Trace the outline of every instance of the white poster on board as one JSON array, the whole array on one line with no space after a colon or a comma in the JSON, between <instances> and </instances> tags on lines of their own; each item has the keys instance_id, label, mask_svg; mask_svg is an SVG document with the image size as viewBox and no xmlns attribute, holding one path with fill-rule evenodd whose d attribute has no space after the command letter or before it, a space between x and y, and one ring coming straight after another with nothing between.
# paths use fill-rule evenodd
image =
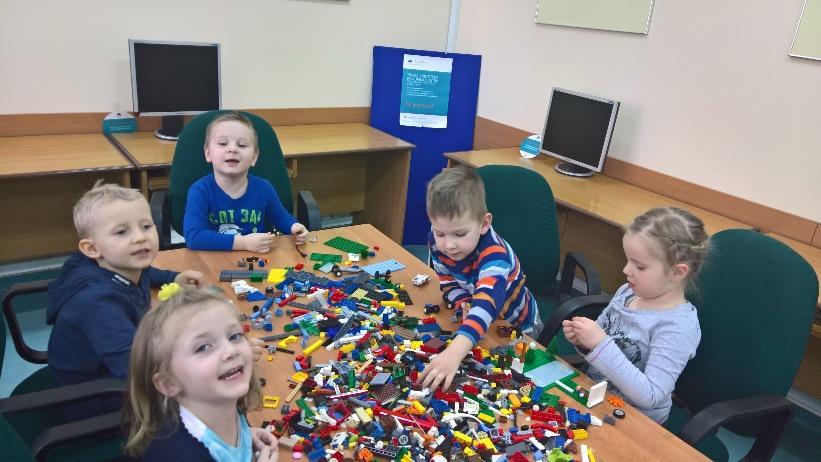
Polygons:
<instances>
[{"instance_id":1,"label":"white poster on board","mask_svg":"<svg viewBox=\"0 0 821 462\"><path fill-rule=\"evenodd\" d=\"M447 128L447 118L452 67L453 59L427 56L405 54L403 58L402 89L401 93L399 121L401 126L408 126L432 128Z\"/></svg>"}]
</instances>

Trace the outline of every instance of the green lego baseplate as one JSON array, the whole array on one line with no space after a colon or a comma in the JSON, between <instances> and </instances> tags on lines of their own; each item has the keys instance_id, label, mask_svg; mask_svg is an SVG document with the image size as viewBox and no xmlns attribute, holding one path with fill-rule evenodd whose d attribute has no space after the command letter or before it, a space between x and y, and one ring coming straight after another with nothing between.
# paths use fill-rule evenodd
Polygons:
<instances>
[{"instance_id":1,"label":"green lego baseplate","mask_svg":"<svg viewBox=\"0 0 821 462\"><path fill-rule=\"evenodd\" d=\"M313 253L309 256L311 261L327 262L332 262L337 263L342 261L341 255L335 254L317 253Z\"/></svg>"},{"instance_id":2,"label":"green lego baseplate","mask_svg":"<svg viewBox=\"0 0 821 462\"><path fill-rule=\"evenodd\" d=\"M357 242L338 236L325 242L324 244L330 247L335 248L344 252L361 254L367 251L369 247Z\"/></svg>"},{"instance_id":3,"label":"green lego baseplate","mask_svg":"<svg viewBox=\"0 0 821 462\"><path fill-rule=\"evenodd\" d=\"M582 388L577 389L578 385L572 380L580 374L575 370L573 373L545 387L545 391L552 388L555 388L561 391L576 401L585 406L587 406L589 391ZM561 382L567 389L557 384L557 382Z\"/></svg>"},{"instance_id":4,"label":"green lego baseplate","mask_svg":"<svg viewBox=\"0 0 821 462\"><path fill-rule=\"evenodd\" d=\"M523 372L526 373L554 360L555 356L547 351L537 348L530 348L525 355L525 361L523 367Z\"/></svg>"}]
</instances>

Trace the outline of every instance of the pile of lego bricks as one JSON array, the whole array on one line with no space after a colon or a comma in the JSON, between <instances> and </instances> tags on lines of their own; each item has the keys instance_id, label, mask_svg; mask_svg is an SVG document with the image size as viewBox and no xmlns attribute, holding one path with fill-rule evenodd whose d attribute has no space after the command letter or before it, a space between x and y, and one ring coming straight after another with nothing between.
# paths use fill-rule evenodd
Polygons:
<instances>
[{"instance_id":1,"label":"pile of lego bricks","mask_svg":"<svg viewBox=\"0 0 821 462\"><path fill-rule=\"evenodd\" d=\"M450 392L423 390L415 381L431 357L445 349L452 333L443 330L433 317L419 318L406 316L395 292L402 289L384 278L373 278L364 273L335 282L306 272L291 270L277 287L277 297L267 300L268 310L260 309L251 314L253 328L270 329L263 320L270 319L272 304L296 306L286 312L293 318L282 333L262 338L284 351L301 336L303 352L295 357L292 390L281 410L281 418L264 424L280 439L280 444L291 448L294 457L313 461L386 459L403 461L452 460L571 460L576 450L585 461L593 454L577 441L586 439L588 425L602 425L597 418L568 407L509 366L515 359L513 345L505 345L490 351L478 347L463 361ZM311 354L321 347L337 352L336 359L323 364L312 364ZM310 298L310 303L295 302L296 296Z\"/></svg>"}]
</instances>

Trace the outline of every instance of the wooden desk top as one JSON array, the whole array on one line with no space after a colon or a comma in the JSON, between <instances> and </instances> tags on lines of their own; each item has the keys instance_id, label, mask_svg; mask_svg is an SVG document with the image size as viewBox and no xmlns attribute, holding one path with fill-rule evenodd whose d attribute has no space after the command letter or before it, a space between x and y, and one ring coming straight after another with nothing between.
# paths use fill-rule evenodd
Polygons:
<instances>
[{"instance_id":1,"label":"wooden desk top","mask_svg":"<svg viewBox=\"0 0 821 462\"><path fill-rule=\"evenodd\" d=\"M447 158L476 168L493 164L521 166L538 172L547 180L550 185L557 203L591 216L624 229L635 217L652 208L660 206L675 206L689 210L703 220L709 234L726 229L735 228L753 228L748 225L620 181L600 174L585 178L572 177L558 173L553 167L561 161L543 154L531 159L526 159L521 156L518 148L503 148L488 150L445 153Z\"/></svg>"},{"instance_id":2,"label":"wooden desk top","mask_svg":"<svg viewBox=\"0 0 821 462\"><path fill-rule=\"evenodd\" d=\"M592 427L588 429L590 436L586 442L595 452L598 459L608 461L631 460L708 460L694 449L628 405L623 408L629 415L614 426ZM393 281L405 285L414 302L406 311L409 316L421 316L424 303L441 303L441 298L434 271L370 225L359 225L317 232L318 242L304 245L303 252L339 253L322 243L335 236L341 236L371 246L380 245L375 262L395 258L407 267L393 274ZM239 258L251 254L244 252L195 252L184 248L160 253L154 263L156 267L179 270L191 268L203 272L208 280L217 282L220 269L237 269L236 263ZM268 381L262 392L267 395L280 396L282 405L290 390L285 379L294 373L292 363L295 356L285 353L277 352L270 363L264 359L259 363L259 375ZM310 268L310 263L296 252L291 236L279 236L275 250L266 256L271 260L268 268L291 266L301 262ZM266 409L249 413L249 421L258 426L262 420L278 419L281 415L279 410ZM428 274L433 280L420 289L409 282L418 273ZM312 355L315 363L323 363L337 354L321 348ZM613 406L605 401L590 410L599 418L613 411ZM482 341L482 345L491 348L503 342L491 328L489 336ZM282 332L282 326L291 319L284 317L273 317L274 333ZM447 329L456 327L447 320L451 314L445 310L438 315L440 324ZM249 314L254 303L235 301L236 307ZM585 376L575 379L584 386L592 385ZM227 294L233 294L228 283L221 283ZM251 330L255 336L265 336L265 332ZM297 353L301 351L299 344L295 342L292 346ZM252 284L262 288L267 284Z\"/></svg>"},{"instance_id":3,"label":"wooden desk top","mask_svg":"<svg viewBox=\"0 0 821 462\"><path fill-rule=\"evenodd\" d=\"M362 123L348 123L344 124L325 124L278 126L273 126L286 158L296 158L306 156L343 154L354 152L401 150L413 149L413 145ZM170 166L176 143L172 141L163 141L158 139L150 132L116 133L114 137L134 159L138 168L153 168Z\"/></svg>"},{"instance_id":4,"label":"wooden desk top","mask_svg":"<svg viewBox=\"0 0 821 462\"><path fill-rule=\"evenodd\" d=\"M0 137L0 177L15 177L45 175L80 172L130 170L134 168L128 160L101 134L72 134L64 135L17 136Z\"/></svg>"}]
</instances>

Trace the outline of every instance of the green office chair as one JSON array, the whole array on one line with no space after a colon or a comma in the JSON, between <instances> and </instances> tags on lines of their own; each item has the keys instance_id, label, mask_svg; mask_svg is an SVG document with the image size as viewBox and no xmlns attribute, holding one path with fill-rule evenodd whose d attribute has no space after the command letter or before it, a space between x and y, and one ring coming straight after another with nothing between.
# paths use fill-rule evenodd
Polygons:
<instances>
[{"instance_id":1,"label":"green office chair","mask_svg":"<svg viewBox=\"0 0 821 462\"><path fill-rule=\"evenodd\" d=\"M65 404L93 397L125 393L125 385L123 381L109 380L100 380L33 393L18 395L0 400L0 461L101 461L124 458L122 431L123 419L120 411L65 424L42 426L33 441L26 441L26 438L11 421L17 415L30 413L45 409L56 409Z\"/></svg>"},{"instance_id":2,"label":"green office chair","mask_svg":"<svg viewBox=\"0 0 821 462\"><path fill-rule=\"evenodd\" d=\"M727 450L714 434L720 426L757 439L743 460L771 460L790 416L790 403L785 397L795 377L808 341L818 296L818 279L813 269L801 256L782 243L754 231L734 229L716 233L711 239L712 250L695 284L696 289L687 296L698 309L702 338L695 357L690 361L677 382L672 410L665 427L714 460L728 460ZM549 323L556 325L584 310L593 319L607 304L606 296L575 298L559 308Z\"/></svg>"},{"instance_id":3,"label":"green office chair","mask_svg":"<svg viewBox=\"0 0 821 462\"><path fill-rule=\"evenodd\" d=\"M115 436L107 438L95 438L102 433L118 427L122 418L118 411L115 416L96 417L77 427L67 422L59 406L78 400L112 394L124 394L126 382L117 380L100 380L58 388L49 367L42 367L21 381L6 400L0 400L0 433L6 438L6 427L10 428L9 433L10 441L20 441L24 450L34 454L38 460L103 460L122 456L122 438ZM18 301L37 301L33 297L47 292L49 280L37 281L13 284L3 295L2 306L5 323L0 322L0 373L3 367L6 341L6 324L14 346L19 356L26 361L35 364L47 364L47 351L36 350L26 343L17 315ZM55 452L48 451L59 444L60 450ZM15 458L0 457L0 460L19 460ZM68 447L63 443L71 443Z\"/></svg>"},{"instance_id":4,"label":"green office chair","mask_svg":"<svg viewBox=\"0 0 821 462\"><path fill-rule=\"evenodd\" d=\"M492 165L478 168L477 172L484 182L488 210L493 216L492 225L499 235L509 243L516 253L527 277L526 284L537 300L541 318L544 323L548 320L560 303L570 298L577 268L584 273L587 284L586 294L601 294L600 275L581 253L571 252L566 255L559 284L556 280L560 261L560 241L554 197L551 188L543 176L531 170L516 166ZM560 354L575 353L575 349L562 338L558 346ZM540 344L547 345L554 335L545 329L539 339Z\"/></svg>"},{"instance_id":5,"label":"green office chair","mask_svg":"<svg viewBox=\"0 0 821 462\"><path fill-rule=\"evenodd\" d=\"M188 191L193 183L214 170L206 161L204 155L205 132L208 125L214 118L228 111L210 111L197 116L185 125L177 142L171 167L168 191L157 191L151 195L151 206L152 214L160 236L160 249L164 250L180 246L172 246L170 237L172 228L181 234L183 229L183 220ZM277 136L269 123L257 115L246 112L242 112L252 123L257 133L260 154L255 166L249 171L255 175L268 180L274 187L285 209L290 213L294 211L293 196L284 158ZM307 190L298 193L296 218L311 231L321 229L319 209L313 195Z\"/></svg>"}]
</instances>

